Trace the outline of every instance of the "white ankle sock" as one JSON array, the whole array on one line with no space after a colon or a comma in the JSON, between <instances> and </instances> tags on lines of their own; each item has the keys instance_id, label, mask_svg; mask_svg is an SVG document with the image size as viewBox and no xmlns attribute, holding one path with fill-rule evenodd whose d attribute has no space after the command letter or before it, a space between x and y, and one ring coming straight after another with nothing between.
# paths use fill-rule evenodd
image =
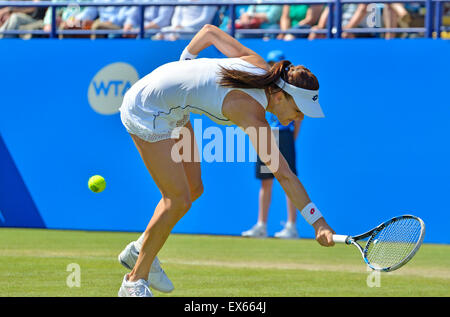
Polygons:
<instances>
[{"instance_id":1,"label":"white ankle sock","mask_svg":"<svg viewBox=\"0 0 450 317\"><path fill-rule=\"evenodd\" d=\"M288 221L285 226L287 228L295 228L296 226L297 225L293 222Z\"/></svg>"}]
</instances>

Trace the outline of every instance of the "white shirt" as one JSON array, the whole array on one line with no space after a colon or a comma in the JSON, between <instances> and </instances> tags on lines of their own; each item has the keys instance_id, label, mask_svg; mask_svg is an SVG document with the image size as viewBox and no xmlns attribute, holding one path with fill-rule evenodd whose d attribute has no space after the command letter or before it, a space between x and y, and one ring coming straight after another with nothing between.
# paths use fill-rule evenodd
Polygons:
<instances>
[{"instance_id":1,"label":"white shirt","mask_svg":"<svg viewBox=\"0 0 450 317\"><path fill-rule=\"evenodd\" d=\"M206 115L218 124L229 125L234 124L222 114L223 101L228 92L232 90L241 90L248 94L265 108L267 107L267 99L264 89L240 89L223 87L218 84L220 67L224 67L228 69L235 69L257 74L262 74L267 71L238 58L211 59L205 58L200 59L172 62L159 67L133 85L126 94L125 98L133 101L128 103L129 112L132 112L134 117L147 121L153 121L154 129L161 117L178 119L189 112Z\"/></svg>"}]
</instances>

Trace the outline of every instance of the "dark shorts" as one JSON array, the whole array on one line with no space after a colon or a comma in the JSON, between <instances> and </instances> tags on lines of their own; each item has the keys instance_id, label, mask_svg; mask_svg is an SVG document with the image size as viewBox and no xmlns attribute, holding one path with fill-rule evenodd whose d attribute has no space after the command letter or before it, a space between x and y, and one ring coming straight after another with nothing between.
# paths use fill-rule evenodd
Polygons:
<instances>
[{"instance_id":1,"label":"dark shorts","mask_svg":"<svg viewBox=\"0 0 450 317\"><path fill-rule=\"evenodd\" d=\"M287 130L279 130L279 148L281 153L284 157L293 173L297 174L296 167L296 161L295 144L293 131ZM272 179L275 177L261 161L258 156L256 164L256 178L261 180L268 179Z\"/></svg>"}]
</instances>

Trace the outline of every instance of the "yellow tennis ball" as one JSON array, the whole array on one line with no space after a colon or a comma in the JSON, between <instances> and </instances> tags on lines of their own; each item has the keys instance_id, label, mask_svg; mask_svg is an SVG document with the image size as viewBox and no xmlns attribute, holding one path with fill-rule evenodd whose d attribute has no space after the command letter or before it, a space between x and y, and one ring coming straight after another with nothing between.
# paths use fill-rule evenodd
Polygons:
<instances>
[{"instance_id":1,"label":"yellow tennis ball","mask_svg":"<svg viewBox=\"0 0 450 317\"><path fill-rule=\"evenodd\" d=\"M105 188L106 186L106 182L104 178L102 176L98 175L95 175L91 177L88 182L88 186L90 190L96 193L102 192Z\"/></svg>"}]
</instances>

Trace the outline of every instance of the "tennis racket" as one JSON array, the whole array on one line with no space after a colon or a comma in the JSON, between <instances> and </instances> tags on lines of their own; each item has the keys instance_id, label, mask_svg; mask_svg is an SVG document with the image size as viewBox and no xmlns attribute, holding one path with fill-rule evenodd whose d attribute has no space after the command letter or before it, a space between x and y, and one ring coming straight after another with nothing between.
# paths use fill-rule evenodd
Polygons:
<instances>
[{"instance_id":1,"label":"tennis racket","mask_svg":"<svg viewBox=\"0 0 450 317\"><path fill-rule=\"evenodd\" d=\"M391 219L381 224L375 228L367 232L357 236L339 235L333 235L333 239L335 243L343 243L356 246L359 250L366 264L373 270L387 272L396 270L406 264L416 253L423 242L425 231L425 225L421 218L410 215L403 215Z\"/></svg>"}]
</instances>

